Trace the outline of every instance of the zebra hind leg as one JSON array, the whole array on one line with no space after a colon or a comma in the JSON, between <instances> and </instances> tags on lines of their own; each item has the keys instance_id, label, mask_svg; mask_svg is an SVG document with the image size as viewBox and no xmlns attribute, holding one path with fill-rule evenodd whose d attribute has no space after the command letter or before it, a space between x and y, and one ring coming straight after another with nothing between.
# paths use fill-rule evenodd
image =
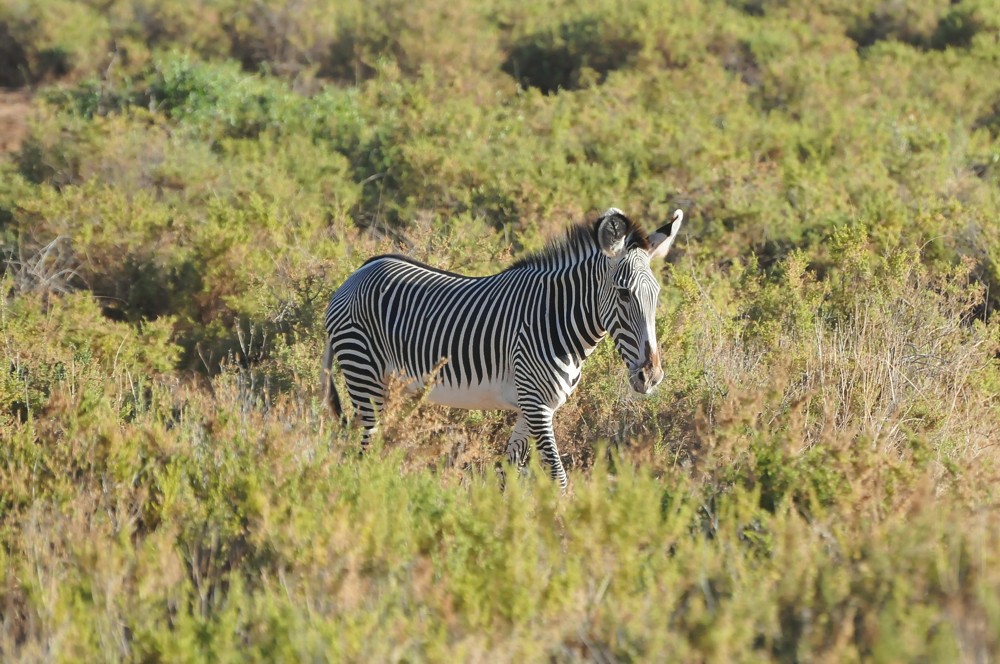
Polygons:
<instances>
[{"instance_id":1,"label":"zebra hind leg","mask_svg":"<svg viewBox=\"0 0 1000 664\"><path fill-rule=\"evenodd\" d=\"M348 395L354 409L353 426L362 426L361 454L366 451L377 428L378 413L384 405L386 388L382 370L364 331L356 328L344 328L330 333L331 357L325 360L326 365L332 358L336 358L337 364L344 377Z\"/></svg>"},{"instance_id":2,"label":"zebra hind leg","mask_svg":"<svg viewBox=\"0 0 1000 664\"><path fill-rule=\"evenodd\" d=\"M385 395L385 386L374 377L366 376L359 381L356 376L347 376L347 390L355 412L352 425L362 427L361 454L366 452L377 430L379 412L384 405Z\"/></svg>"},{"instance_id":3,"label":"zebra hind leg","mask_svg":"<svg viewBox=\"0 0 1000 664\"><path fill-rule=\"evenodd\" d=\"M529 444L528 446L529 432L527 422L523 413L520 413L516 421L506 449L507 458L510 464L523 471L527 464L529 452Z\"/></svg>"},{"instance_id":4,"label":"zebra hind leg","mask_svg":"<svg viewBox=\"0 0 1000 664\"><path fill-rule=\"evenodd\" d=\"M523 413L519 413L506 449L506 454L509 464L517 468L519 472L523 472L526 466L530 449L528 444L529 432L526 420ZM505 490L506 482L506 475L502 463L498 461L495 468L500 481L501 492Z\"/></svg>"}]
</instances>

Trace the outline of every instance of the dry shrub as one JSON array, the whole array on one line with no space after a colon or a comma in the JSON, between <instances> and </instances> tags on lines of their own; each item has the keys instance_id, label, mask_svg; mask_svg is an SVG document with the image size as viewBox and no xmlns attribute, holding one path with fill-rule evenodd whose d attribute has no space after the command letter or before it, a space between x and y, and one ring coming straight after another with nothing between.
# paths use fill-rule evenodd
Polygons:
<instances>
[{"instance_id":1,"label":"dry shrub","mask_svg":"<svg viewBox=\"0 0 1000 664\"><path fill-rule=\"evenodd\" d=\"M813 353L797 388L787 395L793 399L819 399L824 403L823 414L814 425L818 432L831 425L838 430L857 429L876 446L898 450L913 435L926 436L931 444L944 453L972 454L990 441L995 432L982 413L990 407L978 383L990 367L997 340L980 321L973 320L974 310L983 304L982 289L931 295L943 284L914 269L901 291L885 304L859 303L850 319L827 330L818 330Z\"/></svg>"},{"instance_id":2,"label":"dry shrub","mask_svg":"<svg viewBox=\"0 0 1000 664\"><path fill-rule=\"evenodd\" d=\"M42 91L41 116L13 159L0 163L0 238L7 263L0 321L0 660L144 660L531 661L988 660L1000 652L998 462L997 269L995 22L979 2L912 7L875 0L852 6L836 0L800 7L783 2L583 4L346 2L118 1L102 4L16 1L1 9L0 76L13 85L68 74L60 90ZM492 469L510 434L512 414L447 410L392 390L379 444L360 458L358 430L337 428L317 391L325 293L371 254L400 250L446 269L486 275L593 210L615 204L649 217L669 215L673 201L688 201L681 256L666 275L659 331L667 376L656 396L633 399L610 343L594 352L578 391L555 418L557 440L571 470L571 492L563 496L543 472L498 492ZM557 58L532 64L537 85L576 88L547 95L516 86L502 68L509 54ZM94 292L129 301L129 307L94 304ZM311 96L322 75L338 81ZM183 364L174 341L196 360Z\"/></svg>"},{"instance_id":3,"label":"dry shrub","mask_svg":"<svg viewBox=\"0 0 1000 664\"><path fill-rule=\"evenodd\" d=\"M436 405L428 402L429 386L416 392L408 388L409 380L399 376L389 378L385 405L380 416L379 432L386 450L400 451L404 456L403 472L413 472L437 469L445 482L463 481L469 472L480 476L498 460L503 452L512 424L512 418L496 412L473 412ZM429 385L444 363L440 363L429 375L425 384Z\"/></svg>"},{"instance_id":4,"label":"dry shrub","mask_svg":"<svg viewBox=\"0 0 1000 664\"><path fill-rule=\"evenodd\" d=\"M13 287L21 294L36 293L45 298L54 295L68 294L84 284L78 273L80 262L73 249L71 239L60 235L35 251L27 251L22 247L18 247L18 256L8 256L5 260L5 272L11 276Z\"/></svg>"},{"instance_id":5,"label":"dry shrub","mask_svg":"<svg viewBox=\"0 0 1000 664\"><path fill-rule=\"evenodd\" d=\"M841 274L803 288L819 288L817 300L780 284L781 300L771 301L766 287L746 296L761 299L757 315L766 310L776 325L734 325L708 299L704 290L694 290L691 299L701 304L682 319L690 335L695 360L703 369L696 391L676 399L666 412L681 412L674 454L642 454L642 461L663 474L679 461L699 483L717 490L737 477L762 491L762 500L776 506L787 495L810 510L833 504L884 518L889 511L920 509L944 494L974 505L989 500L988 482L1000 469L995 443L997 350L1000 346L997 324L976 318L986 300L983 288L969 277L975 268L970 260L947 270L931 271L908 250L882 258L846 259ZM804 318L795 313L802 305L810 313Z\"/></svg>"}]
</instances>

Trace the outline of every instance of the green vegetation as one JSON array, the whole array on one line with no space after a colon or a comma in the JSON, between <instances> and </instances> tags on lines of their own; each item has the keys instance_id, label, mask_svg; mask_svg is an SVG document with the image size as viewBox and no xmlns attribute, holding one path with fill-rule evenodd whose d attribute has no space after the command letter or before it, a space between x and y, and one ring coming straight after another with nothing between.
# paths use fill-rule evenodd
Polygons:
<instances>
[{"instance_id":1,"label":"green vegetation","mask_svg":"<svg viewBox=\"0 0 1000 664\"><path fill-rule=\"evenodd\" d=\"M32 91L34 104L18 147L0 156L0 339L0 658L4 661L758 661L986 661L1000 656L1000 33L997 0L890 2L719 0L611 2L220 0L0 0L0 85ZM331 291L370 255L399 250L444 269L492 273L566 227L614 204L652 229L680 205L689 219L666 268L659 326L666 379L653 398L633 398L613 347L599 347L555 426L572 480L563 497L539 469L501 494L492 468L513 423L506 413L449 411L396 397L376 450L359 460L356 432L339 430L320 402L321 315Z\"/></svg>"}]
</instances>

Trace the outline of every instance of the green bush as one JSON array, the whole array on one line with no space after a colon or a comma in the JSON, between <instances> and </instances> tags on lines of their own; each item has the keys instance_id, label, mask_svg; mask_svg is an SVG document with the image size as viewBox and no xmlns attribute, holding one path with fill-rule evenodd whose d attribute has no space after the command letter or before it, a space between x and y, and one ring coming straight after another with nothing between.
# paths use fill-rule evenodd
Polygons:
<instances>
[{"instance_id":1,"label":"green bush","mask_svg":"<svg viewBox=\"0 0 1000 664\"><path fill-rule=\"evenodd\" d=\"M988 660L1000 653L996 424L1000 419L998 100L996 3L704 2L316 2L0 1L0 86L29 86L35 100L20 145L0 160L0 660L721 660ZM487 275L614 204L652 231L681 206L686 222L665 268L657 326L666 377L654 396L632 396L619 355L607 342L589 357L579 389L555 418L572 489L561 496L537 464L499 493L494 469L513 424L511 413L451 411L393 393L374 449L359 459L359 431L333 422L319 392L324 310L332 291L369 256L400 251L442 269ZM22 117L0 113L0 129L19 137Z\"/></svg>"},{"instance_id":2,"label":"green bush","mask_svg":"<svg viewBox=\"0 0 1000 664\"><path fill-rule=\"evenodd\" d=\"M4 404L5 426L12 426L11 416L24 421L40 417L54 392L64 391L84 399L98 400L112 396L123 418L143 406L143 392L154 378L173 370L178 357L178 349L171 339L171 321L165 319L136 326L112 322L105 317L93 296L85 292L56 296L55 282L68 277L53 276L48 282L39 282L21 270L8 270L1 285L3 291L1 324L9 370L4 372L0 384L0 403Z\"/></svg>"}]
</instances>

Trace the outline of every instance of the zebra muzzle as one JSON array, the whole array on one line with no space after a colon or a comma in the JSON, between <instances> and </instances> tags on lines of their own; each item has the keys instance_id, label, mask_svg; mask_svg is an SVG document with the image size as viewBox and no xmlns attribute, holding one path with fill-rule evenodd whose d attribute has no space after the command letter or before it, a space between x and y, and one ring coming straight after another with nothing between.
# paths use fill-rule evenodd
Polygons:
<instances>
[{"instance_id":1,"label":"zebra muzzle","mask_svg":"<svg viewBox=\"0 0 1000 664\"><path fill-rule=\"evenodd\" d=\"M664 374L661 367L648 362L637 370L630 373L630 381L632 389L639 394L649 394L659 385L663 378Z\"/></svg>"},{"instance_id":2,"label":"zebra muzzle","mask_svg":"<svg viewBox=\"0 0 1000 664\"><path fill-rule=\"evenodd\" d=\"M630 382L634 391L641 394L647 394L657 387L662 380L664 375L662 369L658 352L652 348L651 344L647 340L646 345L646 359L638 368L634 368L630 373Z\"/></svg>"}]
</instances>

